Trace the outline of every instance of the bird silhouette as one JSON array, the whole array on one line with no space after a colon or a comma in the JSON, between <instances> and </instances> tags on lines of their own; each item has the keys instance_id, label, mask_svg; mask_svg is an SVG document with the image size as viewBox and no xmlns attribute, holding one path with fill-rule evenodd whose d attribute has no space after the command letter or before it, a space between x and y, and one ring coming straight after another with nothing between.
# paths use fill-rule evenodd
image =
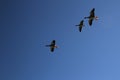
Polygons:
<instances>
[{"instance_id":1,"label":"bird silhouette","mask_svg":"<svg viewBox=\"0 0 120 80\"><path fill-rule=\"evenodd\" d=\"M79 26L79 30L81 33L82 29L83 25L84 27L84 20L81 20L79 24L74 26Z\"/></svg>"},{"instance_id":2,"label":"bird silhouette","mask_svg":"<svg viewBox=\"0 0 120 80\"><path fill-rule=\"evenodd\" d=\"M99 17L95 16L95 8L94 8L90 11L90 15L88 17L84 17L84 19L90 19L88 21L90 26L91 26L94 19L97 20L99 19L97 18Z\"/></svg>"},{"instance_id":3,"label":"bird silhouette","mask_svg":"<svg viewBox=\"0 0 120 80\"><path fill-rule=\"evenodd\" d=\"M46 45L46 47L50 47L50 51L53 52L56 47L57 49L56 41L54 40L53 39L50 45Z\"/></svg>"}]
</instances>

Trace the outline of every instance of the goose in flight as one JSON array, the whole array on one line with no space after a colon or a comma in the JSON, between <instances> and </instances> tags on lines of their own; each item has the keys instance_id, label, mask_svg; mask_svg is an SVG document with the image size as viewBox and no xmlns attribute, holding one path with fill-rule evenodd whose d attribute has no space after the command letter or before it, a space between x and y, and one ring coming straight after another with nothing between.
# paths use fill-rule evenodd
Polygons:
<instances>
[{"instance_id":1,"label":"goose in flight","mask_svg":"<svg viewBox=\"0 0 120 80\"><path fill-rule=\"evenodd\" d=\"M50 47L50 51L53 52L56 47L57 49L56 41L54 40L53 39L50 45L46 45L46 47Z\"/></svg>"},{"instance_id":2,"label":"goose in flight","mask_svg":"<svg viewBox=\"0 0 120 80\"><path fill-rule=\"evenodd\" d=\"M95 8L94 8L90 11L90 15L88 17L84 17L84 19L90 19L88 21L90 26L91 26L94 19L97 20L99 19L97 18L99 17L95 16Z\"/></svg>"},{"instance_id":3,"label":"goose in flight","mask_svg":"<svg viewBox=\"0 0 120 80\"><path fill-rule=\"evenodd\" d=\"M83 25L84 27L84 20L81 20L79 24L74 26L79 26L79 30L81 33L82 29Z\"/></svg>"}]
</instances>

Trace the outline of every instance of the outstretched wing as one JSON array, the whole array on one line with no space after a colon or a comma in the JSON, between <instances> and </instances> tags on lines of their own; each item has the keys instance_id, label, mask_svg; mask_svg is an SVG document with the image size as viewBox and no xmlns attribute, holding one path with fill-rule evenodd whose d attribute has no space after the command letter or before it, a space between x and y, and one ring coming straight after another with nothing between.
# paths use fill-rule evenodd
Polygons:
<instances>
[{"instance_id":1,"label":"outstretched wing","mask_svg":"<svg viewBox=\"0 0 120 80\"><path fill-rule=\"evenodd\" d=\"M89 24L91 27L93 20L93 19L89 19Z\"/></svg>"},{"instance_id":2,"label":"outstretched wing","mask_svg":"<svg viewBox=\"0 0 120 80\"><path fill-rule=\"evenodd\" d=\"M79 27L79 31L81 32L82 31L82 27Z\"/></svg>"},{"instance_id":3,"label":"outstretched wing","mask_svg":"<svg viewBox=\"0 0 120 80\"><path fill-rule=\"evenodd\" d=\"M93 8L90 13L90 17L94 17L95 15L94 10L95 12L95 8Z\"/></svg>"},{"instance_id":4,"label":"outstretched wing","mask_svg":"<svg viewBox=\"0 0 120 80\"><path fill-rule=\"evenodd\" d=\"M80 33L82 30L82 28L84 24L83 25L84 20L83 19L80 23L79 29Z\"/></svg>"},{"instance_id":5,"label":"outstretched wing","mask_svg":"<svg viewBox=\"0 0 120 80\"><path fill-rule=\"evenodd\" d=\"M54 51L54 47L50 47L51 52L53 52Z\"/></svg>"},{"instance_id":6,"label":"outstretched wing","mask_svg":"<svg viewBox=\"0 0 120 80\"><path fill-rule=\"evenodd\" d=\"M51 46L54 46L56 41L54 39L51 43Z\"/></svg>"},{"instance_id":7,"label":"outstretched wing","mask_svg":"<svg viewBox=\"0 0 120 80\"><path fill-rule=\"evenodd\" d=\"M83 25L84 20L82 20L81 22L80 20L80 25L84 26Z\"/></svg>"},{"instance_id":8,"label":"outstretched wing","mask_svg":"<svg viewBox=\"0 0 120 80\"><path fill-rule=\"evenodd\" d=\"M51 43L51 46L50 49L52 53L54 50L55 42L57 41L53 40Z\"/></svg>"}]
</instances>

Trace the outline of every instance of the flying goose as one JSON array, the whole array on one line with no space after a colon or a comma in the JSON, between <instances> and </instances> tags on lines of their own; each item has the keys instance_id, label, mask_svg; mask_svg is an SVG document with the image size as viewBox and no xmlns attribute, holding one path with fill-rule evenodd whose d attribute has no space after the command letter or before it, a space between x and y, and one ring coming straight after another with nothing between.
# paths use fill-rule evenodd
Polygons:
<instances>
[{"instance_id":1,"label":"flying goose","mask_svg":"<svg viewBox=\"0 0 120 80\"><path fill-rule=\"evenodd\" d=\"M79 24L74 26L79 26L79 30L81 33L82 29L83 25L84 27L84 20L81 20Z\"/></svg>"},{"instance_id":2,"label":"flying goose","mask_svg":"<svg viewBox=\"0 0 120 80\"><path fill-rule=\"evenodd\" d=\"M50 47L50 51L53 52L55 47L56 49L57 47L55 39L54 41L53 39L50 45L46 45L46 47Z\"/></svg>"},{"instance_id":3,"label":"flying goose","mask_svg":"<svg viewBox=\"0 0 120 80\"><path fill-rule=\"evenodd\" d=\"M88 17L84 17L84 19L90 19L88 21L90 26L91 26L94 19L97 20L99 19L97 18L99 17L95 16L95 8L94 8L90 11L90 15Z\"/></svg>"}]
</instances>

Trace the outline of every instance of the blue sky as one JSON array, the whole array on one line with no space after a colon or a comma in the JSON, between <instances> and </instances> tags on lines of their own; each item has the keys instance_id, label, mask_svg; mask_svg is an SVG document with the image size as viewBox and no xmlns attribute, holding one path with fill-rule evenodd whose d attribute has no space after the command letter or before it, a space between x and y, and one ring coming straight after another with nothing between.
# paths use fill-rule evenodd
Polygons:
<instances>
[{"instance_id":1,"label":"blue sky","mask_svg":"<svg viewBox=\"0 0 120 80\"><path fill-rule=\"evenodd\" d=\"M84 0L28 0L0 0L0 38L1 36L0 43L0 80L120 80L120 41L120 26L119 21L120 15L119 0L90 0L92 1ZM88 24L87 20L85 20L85 26L80 34L78 27L74 26L77 24L84 18L82 17L88 16L90 11L93 8L95 8L95 14L99 17L99 21L93 21L93 25L90 27ZM48 44L55 38L56 44L60 47L51 53L48 47L44 46Z\"/></svg>"}]
</instances>

